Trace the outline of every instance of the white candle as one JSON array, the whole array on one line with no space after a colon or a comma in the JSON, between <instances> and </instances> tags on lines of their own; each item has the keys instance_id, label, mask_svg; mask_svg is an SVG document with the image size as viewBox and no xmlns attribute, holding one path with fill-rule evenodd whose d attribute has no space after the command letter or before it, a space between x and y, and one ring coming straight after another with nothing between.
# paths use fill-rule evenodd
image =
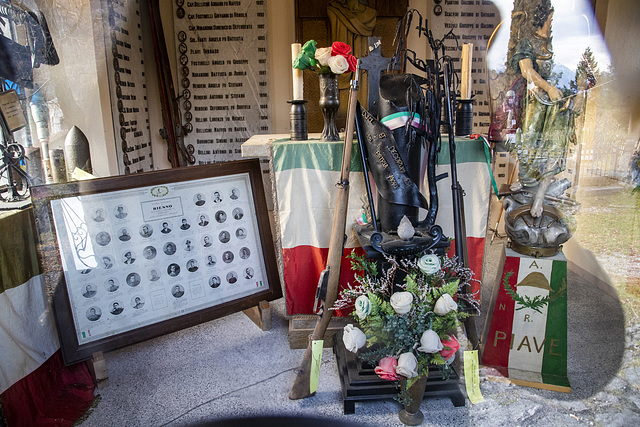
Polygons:
<instances>
[{"instance_id":1,"label":"white candle","mask_svg":"<svg viewBox=\"0 0 640 427\"><path fill-rule=\"evenodd\" d=\"M292 67L293 85L293 100L303 100L303 77L302 70L297 69ZM301 50L301 43L293 43L291 46L292 63L300 52Z\"/></svg>"},{"instance_id":2,"label":"white candle","mask_svg":"<svg viewBox=\"0 0 640 427\"><path fill-rule=\"evenodd\" d=\"M461 86L460 95L461 99L471 99L471 92L472 82L471 77L472 59L473 43L464 43L462 48L461 69Z\"/></svg>"}]
</instances>

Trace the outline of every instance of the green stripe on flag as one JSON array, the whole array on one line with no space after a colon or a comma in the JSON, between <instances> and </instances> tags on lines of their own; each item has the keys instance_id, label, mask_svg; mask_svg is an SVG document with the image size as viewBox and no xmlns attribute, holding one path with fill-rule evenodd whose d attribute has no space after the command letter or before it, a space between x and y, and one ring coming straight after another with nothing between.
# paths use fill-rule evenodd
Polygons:
<instances>
[{"instance_id":1,"label":"green stripe on flag","mask_svg":"<svg viewBox=\"0 0 640 427\"><path fill-rule=\"evenodd\" d=\"M546 327L546 338L542 370L542 376L544 384L549 384L566 387L569 387L569 382L567 376L567 291L566 287L567 273L567 265L566 261L553 261L550 285L552 289L550 301L548 307Z\"/></svg>"},{"instance_id":2,"label":"green stripe on flag","mask_svg":"<svg viewBox=\"0 0 640 427\"><path fill-rule=\"evenodd\" d=\"M456 151L455 155L457 164L461 163L478 162L484 162L485 156L484 147L484 143L481 139L471 140L467 138L455 138ZM447 135L442 135L442 139L441 148L438 156L437 163L439 165L450 165L449 144Z\"/></svg>"},{"instance_id":3,"label":"green stripe on flag","mask_svg":"<svg viewBox=\"0 0 640 427\"><path fill-rule=\"evenodd\" d=\"M32 213L33 207L25 210L4 212L0 213L0 233L2 237L2 244L0 248L0 293L23 284L33 277L39 275L40 271L37 254L35 249L38 241L34 231L35 227Z\"/></svg>"},{"instance_id":4,"label":"green stripe on flag","mask_svg":"<svg viewBox=\"0 0 640 427\"><path fill-rule=\"evenodd\" d=\"M332 171L340 171L342 163L343 141L329 142L321 142L318 140L296 141L284 140L280 140L273 143L274 172L280 172L293 169L310 169ZM351 172L363 172L359 148L356 140L354 137L354 146L352 147L351 166Z\"/></svg>"}]
</instances>

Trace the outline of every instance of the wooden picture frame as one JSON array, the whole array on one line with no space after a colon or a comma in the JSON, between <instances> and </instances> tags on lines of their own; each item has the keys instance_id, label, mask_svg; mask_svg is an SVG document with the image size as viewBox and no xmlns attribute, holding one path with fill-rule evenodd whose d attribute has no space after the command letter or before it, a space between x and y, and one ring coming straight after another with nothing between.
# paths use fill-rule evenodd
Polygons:
<instances>
[{"instance_id":1,"label":"wooden picture frame","mask_svg":"<svg viewBox=\"0 0 640 427\"><path fill-rule=\"evenodd\" d=\"M282 294L264 193L260 164L257 158L239 161L35 187L31 189L40 244L39 251L46 286L52 295L54 312L64 361L67 365L91 358L94 352L112 350L256 306L262 301L270 301L280 298Z\"/></svg>"}]
</instances>

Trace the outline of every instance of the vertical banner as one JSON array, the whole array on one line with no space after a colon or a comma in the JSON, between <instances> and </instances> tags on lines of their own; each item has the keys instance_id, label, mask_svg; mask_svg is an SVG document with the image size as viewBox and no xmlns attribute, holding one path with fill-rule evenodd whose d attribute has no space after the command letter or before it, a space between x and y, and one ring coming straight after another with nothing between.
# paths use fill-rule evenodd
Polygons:
<instances>
[{"instance_id":1,"label":"vertical banner","mask_svg":"<svg viewBox=\"0 0 640 427\"><path fill-rule=\"evenodd\" d=\"M496 367L500 373L516 384L566 392L570 391L567 375L567 292L566 288L567 264L562 253L546 258L534 258L518 254L510 249L506 249L506 255L500 282L496 284L494 291L494 305L490 308L492 315L488 320L488 332L484 338L482 364Z\"/></svg>"},{"instance_id":2,"label":"vertical banner","mask_svg":"<svg viewBox=\"0 0 640 427\"><path fill-rule=\"evenodd\" d=\"M237 160L241 158L241 145L251 136L258 133L269 133L270 128L268 112L267 35L266 1L256 0L224 1L194 1L174 0L174 28L177 49L176 53L178 81L177 88L185 132L185 144L188 150L196 159L197 164Z\"/></svg>"},{"instance_id":3,"label":"vertical banner","mask_svg":"<svg viewBox=\"0 0 640 427\"><path fill-rule=\"evenodd\" d=\"M121 174L126 174L153 170L153 164L150 137L145 70L139 0L131 0L121 2L103 1L102 5L110 99L119 168Z\"/></svg>"},{"instance_id":4,"label":"vertical banner","mask_svg":"<svg viewBox=\"0 0 640 427\"><path fill-rule=\"evenodd\" d=\"M464 43L473 43L470 79L472 95L475 101L473 105L473 132L484 134L488 132L490 121L490 106L486 73L486 54L487 44L491 36L501 21L499 11L491 0L445 0L441 2L434 3L431 19L431 29L435 38L440 39L453 30L453 37L449 36L444 42L446 54L453 57L455 72L462 77L461 67L462 63L461 58ZM456 87L457 91L461 87Z\"/></svg>"}]
</instances>

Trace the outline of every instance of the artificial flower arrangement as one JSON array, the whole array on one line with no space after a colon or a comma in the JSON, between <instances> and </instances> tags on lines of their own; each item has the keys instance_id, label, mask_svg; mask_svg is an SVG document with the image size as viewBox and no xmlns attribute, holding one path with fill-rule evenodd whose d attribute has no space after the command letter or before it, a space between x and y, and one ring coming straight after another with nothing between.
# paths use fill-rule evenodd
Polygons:
<instances>
[{"instance_id":1,"label":"artificial flower arrangement","mask_svg":"<svg viewBox=\"0 0 640 427\"><path fill-rule=\"evenodd\" d=\"M376 263L351 253L352 269L361 272L355 276L358 285L350 285L343 290L334 307L339 310L355 305L354 315L360 328L350 324L344 328L343 339L346 349L354 353L367 344L367 350L358 356L369 363L377 363L375 371L381 379L398 382L400 390L398 400L404 404L409 404L411 399L407 391L421 376L428 376L430 365L436 365L441 368L444 378L448 376L450 366L460 345L454 334L461 320L478 313L478 304L470 293L465 293L466 286L472 281L473 272L459 263L457 259L428 254L418 257L396 257L384 255L389 268L380 275ZM394 284L396 276L405 275L403 282Z\"/></svg>"},{"instance_id":2,"label":"artificial flower arrangement","mask_svg":"<svg viewBox=\"0 0 640 427\"><path fill-rule=\"evenodd\" d=\"M313 40L308 40L302 47L292 64L293 68L303 70L307 69L315 71L320 74L325 73L343 74L348 71L356 72L357 58L351 54L351 48L347 43L336 41L329 47L317 48L317 42Z\"/></svg>"}]
</instances>

